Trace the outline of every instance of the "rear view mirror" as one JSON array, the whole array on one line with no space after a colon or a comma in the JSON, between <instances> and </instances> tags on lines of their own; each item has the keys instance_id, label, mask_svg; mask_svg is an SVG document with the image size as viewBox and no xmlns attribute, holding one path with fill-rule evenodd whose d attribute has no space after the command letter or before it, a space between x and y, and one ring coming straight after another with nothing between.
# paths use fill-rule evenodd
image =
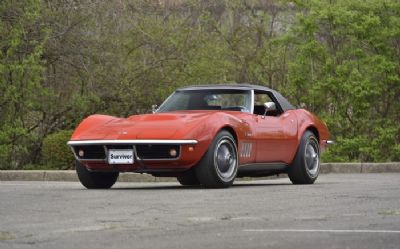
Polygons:
<instances>
[{"instance_id":1,"label":"rear view mirror","mask_svg":"<svg viewBox=\"0 0 400 249\"><path fill-rule=\"evenodd\" d=\"M152 105L152 112L153 114L157 111L158 107L158 105Z\"/></svg>"}]
</instances>

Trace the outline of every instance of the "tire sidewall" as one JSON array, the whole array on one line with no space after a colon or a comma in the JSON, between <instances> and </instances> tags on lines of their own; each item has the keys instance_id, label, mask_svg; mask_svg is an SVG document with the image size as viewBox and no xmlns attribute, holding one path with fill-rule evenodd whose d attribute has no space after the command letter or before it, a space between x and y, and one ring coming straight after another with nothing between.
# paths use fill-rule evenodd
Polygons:
<instances>
[{"instance_id":1,"label":"tire sidewall","mask_svg":"<svg viewBox=\"0 0 400 249\"><path fill-rule=\"evenodd\" d=\"M231 133L225 130L220 130L214 138L209 147L207 151L199 163L196 167L196 174L197 178L201 184L205 187L210 188L224 188L228 187L232 185L236 177L238 169L239 159L237 152L237 147L236 142ZM217 170L217 166L214 161L214 155L215 155L218 143L224 139L228 139L233 145L236 156L236 164L232 175L229 179L225 179L221 178Z\"/></svg>"},{"instance_id":2,"label":"tire sidewall","mask_svg":"<svg viewBox=\"0 0 400 249\"><path fill-rule=\"evenodd\" d=\"M82 163L77 160L76 161L76 170L78 177L78 178L83 186L89 189L106 189L110 188L114 185L118 178L119 174L119 172L92 172L87 169Z\"/></svg>"},{"instance_id":3,"label":"tire sidewall","mask_svg":"<svg viewBox=\"0 0 400 249\"><path fill-rule=\"evenodd\" d=\"M302 163L304 172L311 181L313 182L318 178L320 169L320 150L318 141L314 134L310 132L308 132L304 134L305 141L302 141L303 146L302 151ZM316 173L314 175L310 174L309 170L307 168L306 156L305 156L307 148L310 142L314 142L318 151L317 150L318 160L317 170Z\"/></svg>"},{"instance_id":4,"label":"tire sidewall","mask_svg":"<svg viewBox=\"0 0 400 249\"><path fill-rule=\"evenodd\" d=\"M320 166L320 150L318 140L313 132L306 130L303 134L300 140L300 144L299 145L294 159L288 170L288 175L293 184L313 184L319 176ZM318 151L318 166L317 170L314 175L310 174L307 167L306 157L306 153L307 147L310 142L315 142L315 145Z\"/></svg>"},{"instance_id":5,"label":"tire sidewall","mask_svg":"<svg viewBox=\"0 0 400 249\"><path fill-rule=\"evenodd\" d=\"M238 169L238 160L239 160L238 156L236 143L232 136L230 133L222 131L222 132L217 135L221 135L222 136L217 136L213 144L212 155L212 163L216 174L220 181L226 184L232 184L236 177ZM219 170L216 161L217 145L222 141L226 139L229 140L233 147L236 158L235 157L236 162L232 173L230 177L226 179L219 173Z\"/></svg>"}]
</instances>

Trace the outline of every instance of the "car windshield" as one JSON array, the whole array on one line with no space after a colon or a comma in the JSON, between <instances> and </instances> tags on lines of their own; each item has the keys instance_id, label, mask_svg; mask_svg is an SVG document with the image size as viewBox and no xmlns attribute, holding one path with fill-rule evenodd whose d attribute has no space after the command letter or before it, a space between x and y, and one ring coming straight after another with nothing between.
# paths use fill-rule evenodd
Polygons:
<instances>
[{"instance_id":1,"label":"car windshield","mask_svg":"<svg viewBox=\"0 0 400 249\"><path fill-rule=\"evenodd\" d=\"M158 108L157 112L168 112L182 110L225 110L246 112L250 113L251 107L251 91L249 90L216 89L209 89L205 90L181 90L174 93Z\"/></svg>"}]
</instances>

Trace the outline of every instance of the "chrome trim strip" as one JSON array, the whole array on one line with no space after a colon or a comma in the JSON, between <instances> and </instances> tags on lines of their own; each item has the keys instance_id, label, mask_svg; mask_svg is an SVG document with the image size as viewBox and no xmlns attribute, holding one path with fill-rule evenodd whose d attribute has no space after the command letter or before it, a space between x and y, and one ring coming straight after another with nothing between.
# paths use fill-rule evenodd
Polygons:
<instances>
[{"instance_id":1,"label":"chrome trim strip","mask_svg":"<svg viewBox=\"0 0 400 249\"><path fill-rule=\"evenodd\" d=\"M251 155L252 149L252 145L254 145L250 142L243 142L242 145L240 152L240 157L242 157L249 158Z\"/></svg>"},{"instance_id":2,"label":"chrome trim strip","mask_svg":"<svg viewBox=\"0 0 400 249\"><path fill-rule=\"evenodd\" d=\"M250 114L254 114L254 108L255 96L254 89L252 89L251 92L251 103Z\"/></svg>"},{"instance_id":3,"label":"chrome trim strip","mask_svg":"<svg viewBox=\"0 0 400 249\"><path fill-rule=\"evenodd\" d=\"M76 154L74 149L75 148L71 147L70 148L76 160L80 160Z\"/></svg>"},{"instance_id":4,"label":"chrome trim strip","mask_svg":"<svg viewBox=\"0 0 400 249\"><path fill-rule=\"evenodd\" d=\"M107 159L85 159L77 158L78 161L87 162L85 161L92 162L98 162L102 161L107 162Z\"/></svg>"},{"instance_id":5,"label":"chrome trim strip","mask_svg":"<svg viewBox=\"0 0 400 249\"><path fill-rule=\"evenodd\" d=\"M153 140L149 139L143 140L136 139L134 140L72 140L67 142L67 145L71 146L78 145L105 145L124 144L128 145L131 144L196 144L199 142L196 140Z\"/></svg>"},{"instance_id":6,"label":"chrome trim strip","mask_svg":"<svg viewBox=\"0 0 400 249\"><path fill-rule=\"evenodd\" d=\"M139 157L136 148L136 146L132 144L132 149L134 153L135 161L175 161L180 159L181 157L182 150L182 146L179 146L179 156L174 158L164 158L150 159L152 158L147 159L143 159ZM68 144L73 153L76 160L81 161L103 161L107 163L108 165L108 158L109 150L106 145L103 145L104 153L105 151L106 158L93 159L89 159L79 158L76 154L74 148L72 147L78 144L75 144ZM84 144L84 145L88 145L88 144ZM81 144L79 144L79 145L83 145ZM89 145L93 145L91 144L89 144Z\"/></svg>"},{"instance_id":7,"label":"chrome trim strip","mask_svg":"<svg viewBox=\"0 0 400 249\"><path fill-rule=\"evenodd\" d=\"M106 158L98 159L87 159L79 158L78 154L77 156L73 147L74 146L70 146L70 148L72 151L76 160L81 161L105 161L106 163L107 159L107 153L108 153L106 148L105 147L104 145L103 147L104 151L106 156Z\"/></svg>"},{"instance_id":8,"label":"chrome trim strip","mask_svg":"<svg viewBox=\"0 0 400 249\"><path fill-rule=\"evenodd\" d=\"M103 144L103 148L105 155L104 161L108 162L108 154L109 152L105 144L104 146Z\"/></svg>"},{"instance_id":9,"label":"chrome trim strip","mask_svg":"<svg viewBox=\"0 0 400 249\"><path fill-rule=\"evenodd\" d=\"M81 162L106 162L107 164L107 159L82 159L78 158L77 160Z\"/></svg>"},{"instance_id":10,"label":"chrome trim strip","mask_svg":"<svg viewBox=\"0 0 400 249\"><path fill-rule=\"evenodd\" d=\"M332 145L336 143L332 140L326 140L326 144L328 145Z\"/></svg>"},{"instance_id":11,"label":"chrome trim strip","mask_svg":"<svg viewBox=\"0 0 400 249\"><path fill-rule=\"evenodd\" d=\"M288 164L281 162L273 162L271 163L254 163L244 164L239 166L238 170L243 172L244 171L254 171L273 170L285 170L288 165Z\"/></svg>"}]
</instances>

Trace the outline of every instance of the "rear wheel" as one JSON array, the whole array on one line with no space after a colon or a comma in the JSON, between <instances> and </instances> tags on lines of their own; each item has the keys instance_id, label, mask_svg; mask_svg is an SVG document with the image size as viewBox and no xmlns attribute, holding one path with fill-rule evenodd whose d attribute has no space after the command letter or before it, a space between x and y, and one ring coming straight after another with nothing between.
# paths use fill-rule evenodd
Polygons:
<instances>
[{"instance_id":1,"label":"rear wheel","mask_svg":"<svg viewBox=\"0 0 400 249\"><path fill-rule=\"evenodd\" d=\"M76 161L76 171L79 179L83 186L84 186L89 189L107 189L112 187L115 183L116 182L119 175L119 172L92 172L90 171L83 165L78 161Z\"/></svg>"},{"instance_id":2,"label":"rear wheel","mask_svg":"<svg viewBox=\"0 0 400 249\"><path fill-rule=\"evenodd\" d=\"M290 167L288 173L289 177L293 184L313 184L317 178L319 174L320 164L320 155L319 144L315 134L310 131L306 131L303 135L299 147L292 165Z\"/></svg>"},{"instance_id":3,"label":"rear wheel","mask_svg":"<svg viewBox=\"0 0 400 249\"><path fill-rule=\"evenodd\" d=\"M238 163L237 148L236 143L232 135L227 131L223 130L217 134L210 146L208 150L203 157L199 164L196 168L196 174L197 178L202 185L206 187L213 188L221 188L228 187L232 185L237 173L238 167Z\"/></svg>"}]
</instances>

